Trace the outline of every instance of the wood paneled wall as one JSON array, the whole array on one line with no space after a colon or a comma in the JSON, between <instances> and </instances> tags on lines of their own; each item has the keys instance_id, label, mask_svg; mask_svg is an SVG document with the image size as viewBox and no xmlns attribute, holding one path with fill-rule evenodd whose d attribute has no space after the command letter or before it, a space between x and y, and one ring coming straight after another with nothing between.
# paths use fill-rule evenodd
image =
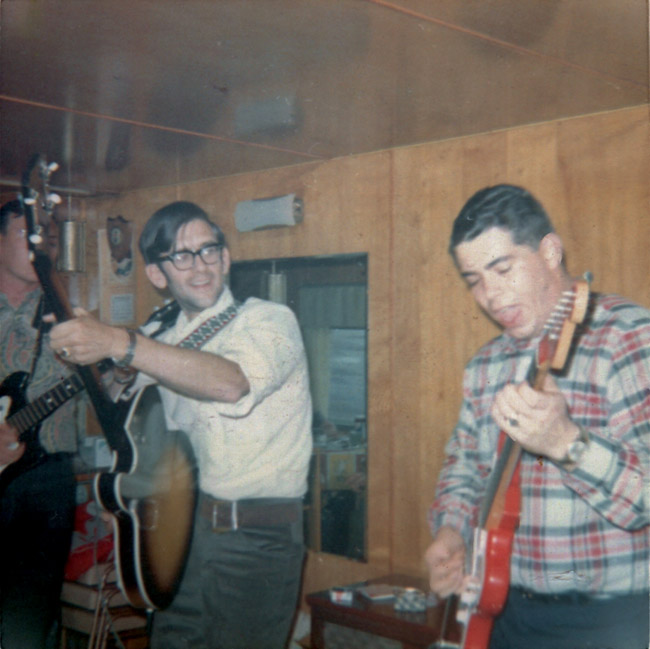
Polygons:
<instances>
[{"instance_id":1,"label":"wood paneled wall","mask_svg":"<svg viewBox=\"0 0 650 649\"><path fill-rule=\"evenodd\" d=\"M89 201L86 211L90 230L103 226L106 217L120 214L136 222L136 236L145 220L159 207L175 199L194 200L217 218L228 236L235 260L367 251L369 258L369 562L359 563L319 553L308 556L305 591L395 571L423 573L422 555L430 540L425 514L432 498L446 440L454 424L460 402L461 369L479 345L497 332L473 304L446 251L451 223L464 201L480 187L500 182L520 184L534 192L545 205L566 245L570 271L578 274L589 268L595 275L595 289L623 293L650 307L650 275L647 258L650 236L648 106L351 157L199 182L189 185L138 191L115 198ZM233 219L236 202L295 192L305 200L305 221L296 227L238 234ZM141 322L161 300L148 284L138 262L137 317Z\"/></svg>"}]
</instances>

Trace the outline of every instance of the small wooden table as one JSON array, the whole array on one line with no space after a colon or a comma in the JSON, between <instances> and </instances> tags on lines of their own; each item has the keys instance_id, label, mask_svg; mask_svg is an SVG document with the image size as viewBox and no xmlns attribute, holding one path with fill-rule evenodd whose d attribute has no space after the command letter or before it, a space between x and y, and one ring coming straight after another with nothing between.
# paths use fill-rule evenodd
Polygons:
<instances>
[{"instance_id":1,"label":"small wooden table","mask_svg":"<svg viewBox=\"0 0 650 649\"><path fill-rule=\"evenodd\" d=\"M325 649L324 628L326 622L356 629L368 633L402 642L405 649L427 649L440 640L446 605L445 601L427 608L426 612L410 613L395 611L393 600L374 602L355 591L352 604L333 603L330 598L329 589L307 595L306 600L311 608L311 649ZM402 575L391 575L370 580L366 584L388 584L393 586L417 588L427 593L428 586L425 580ZM461 635L459 626L455 620L455 612L451 611L445 641L459 643ZM363 584L354 584L351 588L357 587Z\"/></svg>"}]
</instances>

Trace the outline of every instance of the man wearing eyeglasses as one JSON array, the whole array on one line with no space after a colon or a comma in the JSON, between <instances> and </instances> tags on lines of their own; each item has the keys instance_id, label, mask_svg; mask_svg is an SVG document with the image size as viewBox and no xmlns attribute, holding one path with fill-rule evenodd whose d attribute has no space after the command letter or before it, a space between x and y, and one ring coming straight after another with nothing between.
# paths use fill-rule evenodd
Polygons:
<instances>
[{"instance_id":1,"label":"man wearing eyeglasses","mask_svg":"<svg viewBox=\"0 0 650 649\"><path fill-rule=\"evenodd\" d=\"M0 383L0 493L0 645L4 649L53 649L59 646L57 639L61 588L73 531L75 504L75 483L71 459L77 447L76 402L69 401L53 412L37 427L24 431L24 437L20 439L12 418L16 416L23 426L28 420L22 408L58 385L71 372L47 345L48 325L43 318L47 305L28 252L26 226L22 203L13 199L0 207Z\"/></svg>"},{"instance_id":2,"label":"man wearing eyeglasses","mask_svg":"<svg viewBox=\"0 0 650 649\"><path fill-rule=\"evenodd\" d=\"M175 202L157 211L146 224L139 242L147 276L155 288L169 291L181 310L171 327L158 336L157 320L135 333L102 324L79 309L77 319L55 326L50 340L54 349L78 363L90 363L111 356L121 365L128 365L160 384L166 413L177 428L186 431L192 442L200 470L200 493L190 556L178 594L169 608L154 615L153 649L269 649L285 647L297 602L303 558L302 497L306 491L308 465L311 453L311 409L305 353L297 322L290 308L254 298L237 305L226 283L231 258L222 232L197 205L187 202Z\"/></svg>"}]
</instances>

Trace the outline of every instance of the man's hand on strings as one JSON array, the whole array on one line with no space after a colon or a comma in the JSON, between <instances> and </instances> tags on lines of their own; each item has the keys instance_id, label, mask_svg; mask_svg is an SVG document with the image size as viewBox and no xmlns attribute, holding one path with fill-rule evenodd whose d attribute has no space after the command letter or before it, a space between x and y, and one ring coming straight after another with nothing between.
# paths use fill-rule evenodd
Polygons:
<instances>
[{"instance_id":1,"label":"man's hand on strings","mask_svg":"<svg viewBox=\"0 0 650 649\"><path fill-rule=\"evenodd\" d=\"M533 389L527 382L507 385L497 395L491 410L492 416L501 429L526 450L533 454L545 456L555 461L561 460L565 455L567 446L579 436L579 428L569 417L567 403L552 377L547 375L541 391Z\"/></svg>"},{"instance_id":2,"label":"man's hand on strings","mask_svg":"<svg viewBox=\"0 0 650 649\"><path fill-rule=\"evenodd\" d=\"M442 598L447 597L454 593L458 593L462 590L465 571L465 545L462 536L452 528L442 527L435 536L434 540L425 553L425 560L429 571L430 587L433 593Z\"/></svg>"}]
</instances>

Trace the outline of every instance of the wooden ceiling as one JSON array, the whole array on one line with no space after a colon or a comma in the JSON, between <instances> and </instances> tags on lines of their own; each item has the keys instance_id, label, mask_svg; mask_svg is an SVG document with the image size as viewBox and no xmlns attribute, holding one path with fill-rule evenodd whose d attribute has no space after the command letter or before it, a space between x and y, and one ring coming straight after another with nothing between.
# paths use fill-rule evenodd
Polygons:
<instances>
[{"instance_id":1,"label":"wooden ceiling","mask_svg":"<svg viewBox=\"0 0 650 649\"><path fill-rule=\"evenodd\" d=\"M1 5L0 179L5 189L18 179L31 154L39 151L62 166L53 179L55 185L92 194L171 184L349 155L571 116L648 103L648 0L122 0L4 0Z\"/></svg>"}]
</instances>

